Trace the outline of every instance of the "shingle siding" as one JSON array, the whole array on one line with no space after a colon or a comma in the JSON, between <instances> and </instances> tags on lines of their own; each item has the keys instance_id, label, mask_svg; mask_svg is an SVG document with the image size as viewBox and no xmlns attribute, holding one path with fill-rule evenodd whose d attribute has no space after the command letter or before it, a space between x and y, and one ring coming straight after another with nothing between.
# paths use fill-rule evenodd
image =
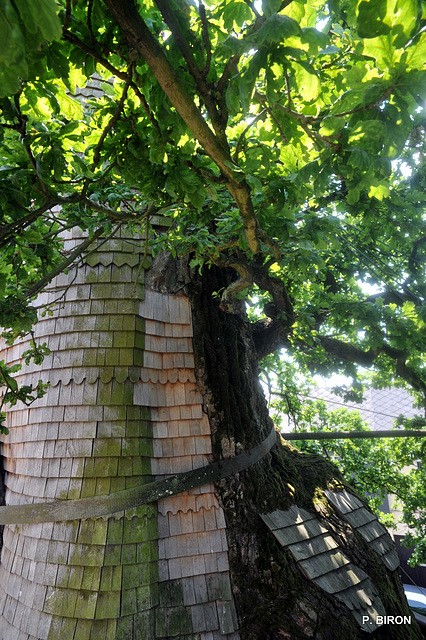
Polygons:
<instances>
[{"instance_id":1,"label":"shingle siding","mask_svg":"<svg viewBox=\"0 0 426 640\"><path fill-rule=\"evenodd\" d=\"M17 377L18 383L35 384L40 378L52 384L46 395L28 408L16 405L8 415L9 436L2 436L7 504L15 504L89 497L114 492L207 464L211 451L210 430L195 380L190 306L187 298L144 290L144 269L150 265L150 256L144 257L144 242L122 233L87 256L85 266L76 273L62 274L36 304L51 304L52 315L41 317L36 327L36 337L52 349L41 367L25 366ZM127 637L146 640L177 637L188 640L239 639L230 582L224 517L212 485L208 486L108 517L53 523L6 526L0 573L0 636L1 640L116 639ZM24 341L3 351L9 364L17 362L28 343ZM80 241L81 233L75 229L66 240L68 250Z\"/></svg>"}]
</instances>

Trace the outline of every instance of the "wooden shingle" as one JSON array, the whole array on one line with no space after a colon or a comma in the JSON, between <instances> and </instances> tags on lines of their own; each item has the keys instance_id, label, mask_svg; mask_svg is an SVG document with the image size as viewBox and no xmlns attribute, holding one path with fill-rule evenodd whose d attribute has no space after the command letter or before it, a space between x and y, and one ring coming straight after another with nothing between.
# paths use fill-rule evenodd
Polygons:
<instances>
[{"instance_id":1,"label":"wooden shingle","mask_svg":"<svg viewBox=\"0 0 426 640\"><path fill-rule=\"evenodd\" d=\"M384 564L392 571L397 569L400 563L394 544L389 534L385 528L370 511L367 510L357 498L346 491L324 491L326 497L341 515L353 528L357 530L370 546L379 556Z\"/></svg>"},{"instance_id":2,"label":"wooden shingle","mask_svg":"<svg viewBox=\"0 0 426 640\"><path fill-rule=\"evenodd\" d=\"M351 611L360 626L370 634L377 628L373 615L384 615L384 607L368 575L360 568L354 565L339 547L336 541L330 533L317 519L315 515L294 505L288 511L276 511L262 515L262 519L283 547L287 549L298 563L304 575L319 587L345 604ZM358 499L352 500L339 496L338 505L347 510L353 506L359 510ZM359 614L359 609L365 614L366 618Z\"/></svg>"}]
</instances>

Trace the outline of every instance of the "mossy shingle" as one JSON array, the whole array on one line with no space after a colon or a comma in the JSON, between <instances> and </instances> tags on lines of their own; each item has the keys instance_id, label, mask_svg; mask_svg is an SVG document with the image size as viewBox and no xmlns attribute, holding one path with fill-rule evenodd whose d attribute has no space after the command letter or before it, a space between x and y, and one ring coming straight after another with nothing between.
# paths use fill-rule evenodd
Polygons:
<instances>
[{"instance_id":1,"label":"mossy shingle","mask_svg":"<svg viewBox=\"0 0 426 640\"><path fill-rule=\"evenodd\" d=\"M77 592L77 596L75 610L75 616L78 618L90 620L94 619L95 613L98 594L97 591L80 590ZM92 638L89 634L88 638ZM84 627L82 631L84 634ZM81 636L76 636L79 638Z\"/></svg>"},{"instance_id":2,"label":"mossy shingle","mask_svg":"<svg viewBox=\"0 0 426 640\"><path fill-rule=\"evenodd\" d=\"M120 614L120 591L109 591L105 592L101 591L98 595L95 614L95 619L117 618Z\"/></svg>"}]
</instances>

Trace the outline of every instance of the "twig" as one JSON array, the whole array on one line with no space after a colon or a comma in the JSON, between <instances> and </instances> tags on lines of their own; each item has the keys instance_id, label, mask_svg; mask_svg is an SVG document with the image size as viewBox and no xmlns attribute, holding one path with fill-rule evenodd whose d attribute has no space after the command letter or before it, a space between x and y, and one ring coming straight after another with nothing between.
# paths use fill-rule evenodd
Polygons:
<instances>
[{"instance_id":1,"label":"twig","mask_svg":"<svg viewBox=\"0 0 426 640\"><path fill-rule=\"evenodd\" d=\"M115 76L123 80L128 80L128 73L121 71L115 67L106 59L97 52L87 45L67 29L64 28L63 33L63 38L67 41L76 46L86 53L86 54L90 55L105 68L111 72Z\"/></svg>"},{"instance_id":2,"label":"twig","mask_svg":"<svg viewBox=\"0 0 426 640\"><path fill-rule=\"evenodd\" d=\"M72 252L70 256L54 268L48 275L43 278L35 285L27 290L22 297L29 299L34 297L44 289L46 285L74 262L86 249L91 244L99 237L101 236L104 231L104 227L102 226L93 234L93 236L88 238L84 241Z\"/></svg>"},{"instance_id":3,"label":"twig","mask_svg":"<svg viewBox=\"0 0 426 640\"><path fill-rule=\"evenodd\" d=\"M204 47L206 54L206 61L204 65L204 74L206 78L210 70L212 54L211 48L211 44L208 32L208 23L205 9L204 5L201 0L199 0L199 14L202 26L202 39Z\"/></svg>"},{"instance_id":4,"label":"twig","mask_svg":"<svg viewBox=\"0 0 426 640\"><path fill-rule=\"evenodd\" d=\"M238 157L242 142L248 130L267 112L267 108L264 108L246 127L240 135L233 155L233 160L236 164L238 161Z\"/></svg>"},{"instance_id":5,"label":"twig","mask_svg":"<svg viewBox=\"0 0 426 640\"><path fill-rule=\"evenodd\" d=\"M126 83L123 89L122 95L119 102L116 110L114 114L108 123L103 131L94 151L94 158L92 166L92 172L98 164L100 160L100 152L102 148L104 142L108 134L111 130L118 120L123 109L128 90L131 83L131 75L129 74L127 78Z\"/></svg>"},{"instance_id":6,"label":"twig","mask_svg":"<svg viewBox=\"0 0 426 640\"><path fill-rule=\"evenodd\" d=\"M268 107L267 109L268 113L273 121L277 127L280 134L282 140L285 145L288 144L288 140L280 124L273 114L271 109Z\"/></svg>"},{"instance_id":7,"label":"twig","mask_svg":"<svg viewBox=\"0 0 426 640\"><path fill-rule=\"evenodd\" d=\"M132 81L130 86L133 90L139 99L148 117L155 128L160 131L159 123L158 122L152 113L147 102L145 97L140 90L135 81Z\"/></svg>"}]
</instances>

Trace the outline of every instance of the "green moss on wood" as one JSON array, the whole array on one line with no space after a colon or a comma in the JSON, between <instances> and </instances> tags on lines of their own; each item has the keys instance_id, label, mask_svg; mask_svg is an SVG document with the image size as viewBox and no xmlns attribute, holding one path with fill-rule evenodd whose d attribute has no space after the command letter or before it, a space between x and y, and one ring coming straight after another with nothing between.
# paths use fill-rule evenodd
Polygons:
<instances>
[{"instance_id":1,"label":"green moss on wood","mask_svg":"<svg viewBox=\"0 0 426 640\"><path fill-rule=\"evenodd\" d=\"M71 589L80 589L82 582L83 578L84 568L80 566L69 567L69 574L67 586Z\"/></svg>"},{"instance_id":2,"label":"green moss on wood","mask_svg":"<svg viewBox=\"0 0 426 640\"><path fill-rule=\"evenodd\" d=\"M118 460L118 470L117 472L119 476L131 476L133 472L132 459L131 457L120 457Z\"/></svg>"},{"instance_id":3,"label":"green moss on wood","mask_svg":"<svg viewBox=\"0 0 426 640\"><path fill-rule=\"evenodd\" d=\"M123 589L121 593L121 616L125 616L137 613L136 589L134 588L132 589Z\"/></svg>"},{"instance_id":4,"label":"green moss on wood","mask_svg":"<svg viewBox=\"0 0 426 640\"><path fill-rule=\"evenodd\" d=\"M136 544L123 544L121 558L121 562L123 565L130 564L135 564L137 561L137 549Z\"/></svg>"},{"instance_id":5,"label":"green moss on wood","mask_svg":"<svg viewBox=\"0 0 426 640\"><path fill-rule=\"evenodd\" d=\"M90 459L88 459L85 469L85 475L92 477L87 477L83 478L82 483L81 494L81 498L91 497L95 495L96 487L96 480L93 476L93 461ZM88 461L91 460L91 462ZM89 469L86 468L89 467Z\"/></svg>"},{"instance_id":6,"label":"green moss on wood","mask_svg":"<svg viewBox=\"0 0 426 640\"><path fill-rule=\"evenodd\" d=\"M139 586L139 570L138 563L134 565L127 565L123 566L123 572L122 577L123 575L122 583L123 589L127 589L134 588Z\"/></svg>"},{"instance_id":7,"label":"green moss on wood","mask_svg":"<svg viewBox=\"0 0 426 640\"><path fill-rule=\"evenodd\" d=\"M121 451L122 455L127 456L135 456L139 455L140 449L140 438L121 438ZM152 442L151 445L151 451L152 449ZM149 455L148 453L144 455Z\"/></svg>"},{"instance_id":8,"label":"green moss on wood","mask_svg":"<svg viewBox=\"0 0 426 640\"><path fill-rule=\"evenodd\" d=\"M104 546L97 546L82 544L76 544L76 552L69 559L69 564L73 564L85 566L92 566L101 567L104 562Z\"/></svg>"},{"instance_id":9,"label":"green moss on wood","mask_svg":"<svg viewBox=\"0 0 426 640\"><path fill-rule=\"evenodd\" d=\"M77 600L77 592L72 590L58 588L48 588L43 610L46 613L61 616L73 618Z\"/></svg>"},{"instance_id":10,"label":"green moss on wood","mask_svg":"<svg viewBox=\"0 0 426 640\"><path fill-rule=\"evenodd\" d=\"M134 631L134 616L128 616L117 621L116 640L135 640ZM146 636L147 640L151 640L148 635ZM141 640L146 640L142 635ZM152 640L154 639L152 636ZM145 629L142 630L145 631Z\"/></svg>"},{"instance_id":11,"label":"green moss on wood","mask_svg":"<svg viewBox=\"0 0 426 640\"><path fill-rule=\"evenodd\" d=\"M104 566L119 565L121 564L122 546L121 544L107 544L105 548L105 553Z\"/></svg>"},{"instance_id":12,"label":"green moss on wood","mask_svg":"<svg viewBox=\"0 0 426 640\"><path fill-rule=\"evenodd\" d=\"M95 617L95 613L97 601L98 593L95 591L88 591L80 590L77 594L77 598L75 610L75 616L79 618L91 620Z\"/></svg>"},{"instance_id":13,"label":"green moss on wood","mask_svg":"<svg viewBox=\"0 0 426 640\"><path fill-rule=\"evenodd\" d=\"M84 348L83 361L83 366L85 367L89 367L96 366L97 362L97 354L96 349L86 348L85 350Z\"/></svg>"},{"instance_id":14,"label":"green moss on wood","mask_svg":"<svg viewBox=\"0 0 426 640\"><path fill-rule=\"evenodd\" d=\"M101 566L84 566L83 569L83 576L81 588L84 590L97 591L99 588L100 584L101 570Z\"/></svg>"},{"instance_id":15,"label":"green moss on wood","mask_svg":"<svg viewBox=\"0 0 426 640\"><path fill-rule=\"evenodd\" d=\"M76 627L75 636L77 638L80 640L91 640L91 632L92 626L91 621L87 620L78 620Z\"/></svg>"},{"instance_id":16,"label":"green moss on wood","mask_svg":"<svg viewBox=\"0 0 426 640\"><path fill-rule=\"evenodd\" d=\"M104 592L100 591L98 595L95 616L96 619L116 618L120 616L120 592L114 591Z\"/></svg>"},{"instance_id":17,"label":"green moss on wood","mask_svg":"<svg viewBox=\"0 0 426 640\"><path fill-rule=\"evenodd\" d=\"M107 543L116 543L118 544L123 542L123 538L124 519L116 519L111 517L108 522Z\"/></svg>"}]
</instances>

